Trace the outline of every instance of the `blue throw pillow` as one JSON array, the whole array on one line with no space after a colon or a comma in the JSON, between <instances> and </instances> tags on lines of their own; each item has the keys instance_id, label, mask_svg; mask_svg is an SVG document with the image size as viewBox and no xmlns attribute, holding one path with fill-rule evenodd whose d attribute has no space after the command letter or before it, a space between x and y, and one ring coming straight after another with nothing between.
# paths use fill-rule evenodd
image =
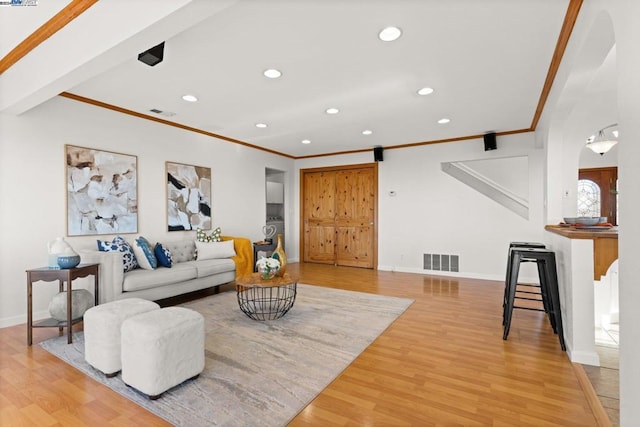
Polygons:
<instances>
[{"instance_id":1,"label":"blue throw pillow","mask_svg":"<svg viewBox=\"0 0 640 427\"><path fill-rule=\"evenodd\" d=\"M139 267L138 263L134 254L132 247L128 244L124 238L120 236L116 236L111 242L107 241L97 241L98 250L105 252L123 252L123 265L124 273L135 269Z\"/></svg>"},{"instance_id":2,"label":"blue throw pillow","mask_svg":"<svg viewBox=\"0 0 640 427\"><path fill-rule=\"evenodd\" d=\"M147 270L152 270L156 268L158 264L155 256L154 251L146 238L141 236L135 240L133 250L137 260L140 267Z\"/></svg>"},{"instance_id":3,"label":"blue throw pillow","mask_svg":"<svg viewBox=\"0 0 640 427\"><path fill-rule=\"evenodd\" d=\"M154 251L156 257L159 265L164 267L171 268L173 260L171 252L160 243L156 243Z\"/></svg>"}]
</instances>

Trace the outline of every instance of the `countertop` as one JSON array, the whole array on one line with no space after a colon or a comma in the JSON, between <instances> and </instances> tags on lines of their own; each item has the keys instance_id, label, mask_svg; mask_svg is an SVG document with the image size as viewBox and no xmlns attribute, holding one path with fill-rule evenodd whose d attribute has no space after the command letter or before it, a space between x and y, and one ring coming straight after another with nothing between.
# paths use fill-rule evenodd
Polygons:
<instances>
[{"instance_id":1,"label":"countertop","mask_svg":"<svg viewBox=\"0 0 640 427\"><path fill-rule=\"evenodd\" d=\"M573 239L600 239L605 238L612 239L618 239L618 226L607 230L594 230L596 231L577 229L574 227L569 227L557 225L546 225L544 230Z\"/></svg>"}]
</instances>

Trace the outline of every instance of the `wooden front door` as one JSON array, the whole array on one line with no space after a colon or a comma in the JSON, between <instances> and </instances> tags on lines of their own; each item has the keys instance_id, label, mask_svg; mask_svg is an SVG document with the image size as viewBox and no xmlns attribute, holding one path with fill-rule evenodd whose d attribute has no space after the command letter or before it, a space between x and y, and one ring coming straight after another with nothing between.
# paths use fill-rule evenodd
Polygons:
<instances>
[{"instance_id":1,"label":"wooden front door","mask_svg":"<svg viewBox=\"0 0 640 427\"><path fill-rule=\"evenodd\" d=\"M579 180L588 180L594 182L600 189L600 211L599 215L607 217L609 222L614 225L617 225L617 167L605 167L601 168L579 169Z\"/></svg>"},{"instance_id":2,"label":"wooden front door","mask_svg":"<svg viewBox=\"0 0 640 427\"><path fill-rule=\"evenodd\" d=\"M376 224L377 212L377 164L370 164L307 170L301 171L302 209L303 233L301 243L304 262L311 262L368 268L373 268L377 262Z\"/></svg>"}]
</instances>

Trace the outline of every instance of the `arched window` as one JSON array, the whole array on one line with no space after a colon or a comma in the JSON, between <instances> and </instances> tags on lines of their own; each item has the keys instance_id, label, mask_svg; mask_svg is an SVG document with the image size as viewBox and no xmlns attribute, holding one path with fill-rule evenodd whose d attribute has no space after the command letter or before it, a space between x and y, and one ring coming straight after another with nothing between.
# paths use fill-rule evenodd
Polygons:
<instances>
[{"instance_id":1,"label":"arched window","mask_svg":"<svg viewBox=\"0 0 640 427\"><path fill-rule=\"evenodd\" d=\"M583 179L578 182L577 204L578 203L577 212L578 216L593 217L601 216L601 194L599 185L590 179Z\"/></svg>"}]
</instances>

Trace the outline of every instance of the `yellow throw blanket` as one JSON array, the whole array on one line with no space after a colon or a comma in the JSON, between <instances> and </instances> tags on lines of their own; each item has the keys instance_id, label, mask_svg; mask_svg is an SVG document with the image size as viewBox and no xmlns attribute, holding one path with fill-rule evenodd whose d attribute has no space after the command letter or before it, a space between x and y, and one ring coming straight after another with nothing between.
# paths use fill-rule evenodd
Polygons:
<instances>
[{"instance_id":1,"label":"yellow throw blanket","mask_svg":"<svg viewBox=\"0 0 640 427\"><path fill-rule=\"evenodd\" d=\"M236 277L253 273L254 265L252 242L247 238L227 236L222 236L223 241L234 240L234 249L237 255L232 258L236 266Z\"/></svg>"}]
</instances>

